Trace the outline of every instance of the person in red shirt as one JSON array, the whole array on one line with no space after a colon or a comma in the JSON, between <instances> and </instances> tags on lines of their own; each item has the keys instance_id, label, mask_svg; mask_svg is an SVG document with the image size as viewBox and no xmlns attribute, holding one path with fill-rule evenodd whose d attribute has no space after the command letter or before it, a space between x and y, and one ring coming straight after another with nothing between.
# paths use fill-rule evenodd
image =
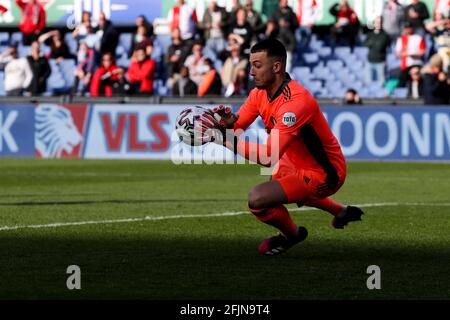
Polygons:
<instances>
[{"instance_id":1,"label":"person in red shirt","mask_svg":"<svg viewBox=\"0 0 450 320\"><path fill-rule=\"evenodd\" d=\"M336 20L335 24L331 27L331 32L333 40L333 50L335 45L341 45L342 40L346 40L353 53L353 51L358 33L360 24L357 15L353 9L349 6L347 0L341 0L332 6L330 10L330 14L334 16Z\"/></svg>"},{"instance_id":2,"label":"person in red shirt","mask_svg":"<svg viewBox=\"0 0 450 320\"><path fill-rule=\"evenodd\" d=\"M29 45L36 40L44 28L46 24L46 14L45 10L41 4L39 4L37 0L29 0L27 3L23 0L16 0L16 3L19 7L22 13L22 19L19 25L19 28L23 34L23 45Z\"/></svg>"},{"instance_id":3,"label":"person in red shirt","mask_svg":"<svg viewBox=\"0 0 450 320\"><path fill-rule=\"evenodd\" d=\"M236 114L231 113L231 108L219 107L212 109L211 114L206 113L195 126L195 131L203 135L195 135L204 141L220 144L248 159L266 167L274 167L270 181L254 186L248 195L249 209L259 220L280 230L281 234L264 240L259 247L259 253L266 255L276 255L284 252L294 245L304 240L308 234L306 228L295 225L284 204L295 203L299 206L307 205L325 210L334 216L332 223L333 227L339 229L344 228L349 222L361 220L362 210L358 207L342 205L329 197L337 192L343 184L346 177L346 162L337 139L333 134L315 98L303 87L285 72L286 62L286 49L280 41L270 38L253 45L251 49L250 59L251 67L250 73L254 78L256 87L250 93L248 98ZM253 123L259 115L262 119L269 134L266 144L252 143L238 136Z\"/></svg>"},{"instance_id":4,"label":"person in red shirt","mask_svg":"<svg viewBox=\"0 0 450 320\"><path fill-rule=\"evenodd\" d=\"M156 68L156 63L154 59L149 58L146 54L145 48L139 46L135 51L132 58L127 74L129 83L131 87L131 94L153 94L153 81Z\"/></svg>"},{"instance_id":5,"label":"person in red shirt","mask_svg":"<svg viewBox=\"0 0 450 320\"><path fill-rule=\"evenodd\" d=\"M91 81L90 90L91 96L95 97L100 96L107 96L109 97L114 95L123 93L124 70L116 65L115 61L111 53L104 53L101 59L101 65L97 69L94 74Z\"/></svg>"}]
</instances>

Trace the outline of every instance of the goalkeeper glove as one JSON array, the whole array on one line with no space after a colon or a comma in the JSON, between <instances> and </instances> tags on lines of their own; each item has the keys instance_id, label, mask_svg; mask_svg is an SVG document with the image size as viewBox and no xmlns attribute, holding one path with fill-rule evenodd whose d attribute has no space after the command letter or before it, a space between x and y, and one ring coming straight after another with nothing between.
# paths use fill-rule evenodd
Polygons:
<instances>
[{"instance_id":1,"label":"goalkeeper glove","mask_svg":"<svg viewBox=\"0 0 450 320\"><path fill-rule=\"evenodd\" d=\"M214 117L217 121L220 126L221 127L225 129L231 129L234 127L234 123L238 120L238 116L233 113L231 107L226 107L222 105L213 108L212 110Z\"/></svg>"}]
</instances>

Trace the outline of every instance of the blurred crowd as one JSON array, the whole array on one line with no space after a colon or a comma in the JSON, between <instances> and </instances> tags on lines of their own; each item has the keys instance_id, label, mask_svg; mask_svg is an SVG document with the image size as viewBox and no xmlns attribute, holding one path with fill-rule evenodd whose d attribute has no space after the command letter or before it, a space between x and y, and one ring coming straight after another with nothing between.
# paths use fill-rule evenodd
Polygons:
<instances>
[{"instance_id":1,"label":"blurred crowd","mask_svg":"<svg viewBox=\"0 0 450 320\"><path fill-rule=\"evenodd\" d=\"M308 52L310 39L316 28L317 4L316 0L301 0L294 13L287 0L279 0L277 7L266 21L254 7L252 0L234 0L231 9L227 10L219 6L215 0L210 0L200 22L196 11L182 0L178 0L167 16L171 39L159 62L154 57L155 43L154 24L146 19L144 15L137 17L128 52L129 63L121 66L116 62L120 33L113 23L102 12L97 21L92 21L91 13L83 12L81 22L72 30L53 30L45 32L45 11L36 0L15 0L23 14L19 28L23 34L22 45L31 46L29 55L19 56L18 44L12 43L8 49L0 53L0 68L4 70L4 87L7 95L40 95L47 91L46 85L51 73L50 58L61 64L67 59L75 60L74 80L69 94L94 96L139 95L147 96L154 94L154 79L162 79L171 96L206 96L211 95L246 96L253 86L249 71L249 52L251 45L259 40L272 37L277 38L285 44L288 54L287 71L301 64L301 53ZM335 19L324 38L333 50L339 46L349 46L352 50L357 46L365 46L369 49L367 59L370 66L367 76L368 81L408 88L408 96L415 99L424 98L427 103L449 103L450 30L449 0L436 0L435 10L430 14L426 5L420 0L411 0L409 5L403 6L396 0L386 0L382 14L369 25L362 25L355 11L345 0L340 0L327 9ZM387 70L387 55L393 51L400 61L399 69ZM76 41L76 53L71 52L64 36L68 31ZM358 96L354 89L348 96ZM42 46L46 46L46 54L41 53ZM352 99L346 99L346 103L354 103Z\"/></svg>"}]
</instances>

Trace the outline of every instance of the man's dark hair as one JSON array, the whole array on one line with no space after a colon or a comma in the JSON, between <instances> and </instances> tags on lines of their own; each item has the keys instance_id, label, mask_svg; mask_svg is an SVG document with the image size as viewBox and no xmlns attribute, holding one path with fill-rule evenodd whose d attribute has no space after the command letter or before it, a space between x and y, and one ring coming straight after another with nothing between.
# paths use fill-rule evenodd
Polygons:
<instances>
[{"instance_id":1,"label":"man's dark hair","mask_svg":"<svg viewBox=\"0 0 450 320\"><path fill-rule=\"evenodd\" d=\"M268 57L277 59L281 60L284 64L286 63L287 55L285 46L278 40L274 38L269 38L259 42L252 46L250 53L262 52L266 52Z\"/></svg>"}]
</instances>

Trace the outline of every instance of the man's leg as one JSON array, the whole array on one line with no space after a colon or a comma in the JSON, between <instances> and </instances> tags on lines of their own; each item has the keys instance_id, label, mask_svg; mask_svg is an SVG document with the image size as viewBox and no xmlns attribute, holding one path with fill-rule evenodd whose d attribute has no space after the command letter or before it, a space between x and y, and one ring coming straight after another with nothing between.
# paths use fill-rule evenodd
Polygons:
<instances>
[{"instance_id":1,"label":"man's leg","mask_svg":"<svg viewBox=\"0 0 450 320\"><path fill-rule=\"evenodd\" d=\"M284 190L279 181L273 180L256 186L249 192L249 207L251 212L255 215L257 219L280 230L281 234L262 241L259 247L259 253L266 255L276 255L284 252L294 245L306 239L308 234L306 228L297 226L292 219L287 209L282 204L288 202L288 198Z\"/></svg>"},{"instance_id":2,"label":"man's leg","mask_svg":"<svg viewBox=\"0 0 450 320\"><path fill-rule=\"evenodd\" d=\"M346 206L334 200L329 197L325 198L321 198L323 199L316 198L312 198L308 199L304 204L308 206L317 208L330 213L334 216L337 216L345 211L346 207Z\"/></svg>"},{"instance_id":3,"label":"man's leg","mask_svg":"<svg viewBox=\"0 0 450 320\"><path fill-rule=\"evenodd\" d=\"M250 210L256 217L259 220L280 230L286 237L295 236L298 228L291 218L288 211L282 204L288 201L287 197L280 183L276 180L272 180L256 186L249 192L248 203Z\"/></svg>"},{"instance_id":4,"label":"man's leg","mask_svg":"<svg viewBox=\"0 0 450 320\"><path fill-rule=\"evenodd\" d=\"M334 200L329 197L320 199L318 198L312 198L305 200L304 204L308 206L317 208L331 213L335 217L332 221L332 226L337 229L343 229L349 222L356 221L360 221L361 217L364 213L360 208L353 206L347 206L340 203ZM300 206L302 204L297 204Z\"/></svg>"}]
</instances>

